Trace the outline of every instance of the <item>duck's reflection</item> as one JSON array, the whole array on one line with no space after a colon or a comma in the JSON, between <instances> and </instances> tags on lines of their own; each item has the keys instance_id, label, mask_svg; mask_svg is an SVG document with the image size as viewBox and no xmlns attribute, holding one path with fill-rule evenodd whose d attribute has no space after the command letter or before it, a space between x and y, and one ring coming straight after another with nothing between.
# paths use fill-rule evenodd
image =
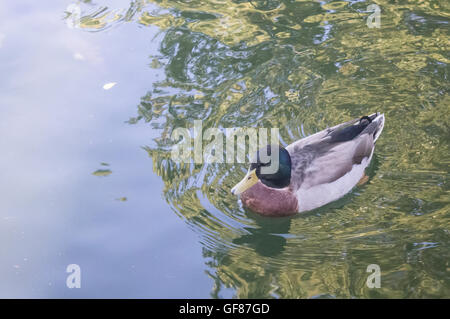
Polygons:
<instances>
[{"instance_id":1,"label":"duck's reflection","mask_svg":"<svg viewBox=\"0 0 450 319\"><path fill-rule=\"evenodd\" d=\"M292 217L278 218L262 217L251 212L247 212L256 222L258 227L253 228L245 227L244 229L250 233L246 234L234 239L232 242L237 245L244 245L253 248L259 255L269 257L274 257L283 252L287 241L284 235L289 233Z\"/></svg>"}]
</instances>

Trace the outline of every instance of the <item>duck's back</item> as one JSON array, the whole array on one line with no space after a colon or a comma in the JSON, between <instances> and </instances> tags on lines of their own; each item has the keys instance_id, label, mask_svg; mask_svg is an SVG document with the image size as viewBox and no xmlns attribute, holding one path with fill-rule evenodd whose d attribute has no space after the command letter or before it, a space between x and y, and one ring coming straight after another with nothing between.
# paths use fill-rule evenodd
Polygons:
<instances>
[{"instance_id":1,"label":"duck's back","mask_svg":"<svg viewBox=\"0 0 450 319\"><path fill-rule=\"evenodd\" d=\"M374 144L381 133L384 125L384 115L376 113L364 118L350 121L322 131L291 144L286 148L290 154L292 163L291 182L291 188L297 198L300 212L314 209L342 197L352 189L364 175L364 170L369 164L373 154Z\"/></svg>"}]
</instances>

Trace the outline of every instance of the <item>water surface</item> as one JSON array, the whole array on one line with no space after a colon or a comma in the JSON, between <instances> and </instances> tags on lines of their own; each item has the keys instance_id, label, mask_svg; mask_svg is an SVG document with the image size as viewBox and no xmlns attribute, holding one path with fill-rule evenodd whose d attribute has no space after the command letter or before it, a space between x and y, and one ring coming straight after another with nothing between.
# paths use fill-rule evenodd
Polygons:
<instances>
[{"instance_id":1,"label":"water surface","mask_svg":"<svg viewBox=\"0 0 450 319\"><path fill-rule=\"evenodd\" d=\"M80 9L79 26L70 1L48 4L32 1L0 4L0 138L2 177L0 181L1 232L0 297L113 297L366 298L446 298L450 297L449 110L449 6L447 1L376 1L381 9L381 28L367 27L369 1L233 1L227 0L189 1L74 1ZM330 126L374 111L385 112L386 124L367 173L371 180L340 200L315 211L288 218L263 218L245 210L229 190L244 175L246 164L178 164L171 159L171 132L178 127L192 127L194 120L203 120L203 127L280 127L281 143L285 145ZM67 289L65 267L76 262L82 269L82 289ZM381 266L381 288L367 288L367 268L371 263Z\"/></svg>"}]
</instances>

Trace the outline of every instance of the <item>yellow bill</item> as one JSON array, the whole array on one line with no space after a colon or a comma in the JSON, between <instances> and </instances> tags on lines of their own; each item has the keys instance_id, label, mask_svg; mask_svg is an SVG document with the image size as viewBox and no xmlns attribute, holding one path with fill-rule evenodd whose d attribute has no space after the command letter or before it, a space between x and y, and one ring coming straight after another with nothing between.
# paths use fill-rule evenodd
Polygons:
<instances>
[{"instance_id":1,"label":"yellow bill","mask_svg":"<svg viewBox=\"0 0 450 319\"><path fill-rule=\"evenodd\" d=\"M231 191L233 195L238 195L242 193L251 187L258 182L259 179L256 175L256 169L252 169L254 170L249 171L245 177L244 176L243 180L233 187Z\"/></svg>"}]
</instances>

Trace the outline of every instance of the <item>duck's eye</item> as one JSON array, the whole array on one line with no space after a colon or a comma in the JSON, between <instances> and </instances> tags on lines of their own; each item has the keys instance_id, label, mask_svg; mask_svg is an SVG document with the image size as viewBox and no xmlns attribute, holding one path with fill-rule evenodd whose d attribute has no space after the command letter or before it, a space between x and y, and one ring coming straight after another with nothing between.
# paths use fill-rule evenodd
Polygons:
<instances>
[{"instance_id":1,"label":"duck's eye","mask_svg":"<svg viewBox=\"0 0 450 319\"><path fill-rule=\"evenodd\" d=\"M251 176L250 176L246 179L249 180L251 179Z\"/></svg>"}]
</instances>

